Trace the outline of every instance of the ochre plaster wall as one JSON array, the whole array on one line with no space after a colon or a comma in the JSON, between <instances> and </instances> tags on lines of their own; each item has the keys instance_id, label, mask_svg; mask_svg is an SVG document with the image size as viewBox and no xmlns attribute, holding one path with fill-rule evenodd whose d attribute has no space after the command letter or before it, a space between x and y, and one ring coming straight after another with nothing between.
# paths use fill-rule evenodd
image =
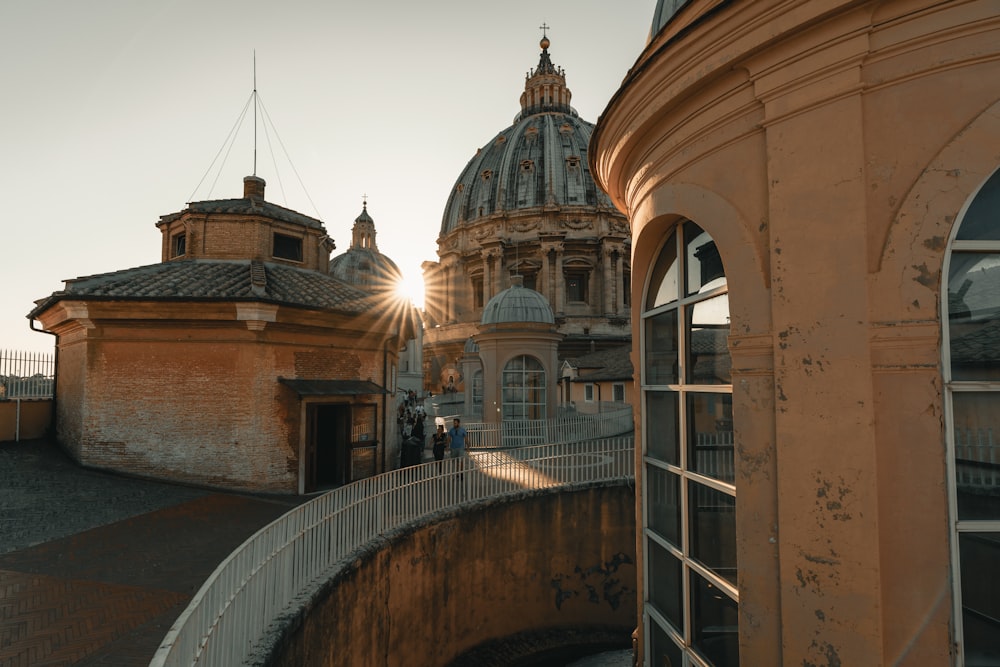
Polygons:
<instances>
[{"instance_id":1,"label":"ochre plaster wall","mask_svg":"<svg viewBox=\"0 0 1000 667\"><path fill-rule=\"evenodd\" d=\"M755 0L751 3L725 3L701 18L691 17L708 5L692 3L679 20L688 30L658 40L645 52L599 122L591 165L619 207L628 212L633 228L633 304L642 304L645 283L660 246L675 221L689 217L713 236L723 257L730 289L734 413L738 462L737 493L741 663L752 665L950 665L952 608L941 359L941 271L950 234L963 205L1000 162L1000 89L984 82L1000 81L1000 16L995 2L908 0L873 2Z\"/></svg>"},{"instance_id":2,"label":"ochre plaster wall","mask_svg":"<svg viewBox=\"0 0 1000 667\"><path fill-rule=\"evenodd\" d=\"M569 491L530 492L512 502L495 502L442 515L421 526L390 536L360 556L313 598L303 617L291 622L270 664L300 667L390 667L446 665L459 656L484 643L524 633L553 629L616 630L626 646L636 622L634 493L627 486L602 486Z\"/></svg>"},{"instance_id":3,"label":"ochre plaster wall","mask_svg":"<svg viewBox=\"0 0 1000 667\"><path fill-rule=\"evenodd\" d=\"M43 438L47 434L52 424L53 406L53 400L5 400L0 402L0 442Z\"/></svg>"}]
</instances>

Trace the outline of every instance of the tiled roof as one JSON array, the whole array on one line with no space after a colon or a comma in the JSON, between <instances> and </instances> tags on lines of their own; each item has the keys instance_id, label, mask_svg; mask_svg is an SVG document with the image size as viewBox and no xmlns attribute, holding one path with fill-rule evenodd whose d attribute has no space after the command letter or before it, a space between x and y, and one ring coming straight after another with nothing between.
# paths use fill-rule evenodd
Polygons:
<instances>
[{"instance_id":1,"label":"tiled roof","mask_svg":"<svg viewBox=\"0 0 1000 667\"><path fill-rule=\"evenodd\" d=\"M375 297L335 278L318 272L283 265L242 260L203 260L194 259L167 262L68 280L64 288L41 300L29 316L33 317L57 301L69 299L114 300L140 300L257 301L315 309L326 309L349 313L361 313L375 306ZM252 279L252 265L257 271L256 280Z\"/></svg>"},{"instance_id":2,"label":"tiled roof","mask_svg":"<svg viewBox=\"0 0 1000 667\"><path fill-rule=\"evenodd\" d=\"M997 363L1000 358L1000 317L991 321L979 322L977 327L954 339L951 344L951 357L953 364L960 365L970 364L980 366Z\"/></svg>"},{"instance_id":3,"label":"tiled roof","mask_svg":"<svg viewBox=\"0 0 1000 667\"><path fill-rule=\"evenodd\" d=\"M281 221L293 223L316 229L324 229L322 221L260 199L241 198L235 199L215 200L192 202L182 211L161 216L160 222L170 222L179 218L186 213L224 213L263 216Z\"/></svg>"},{"instance_id":4,"label":"tiled roof","mask_svg":"<svg viewBox=\"0 0 1000 667\"><path fill-rule=\"evenodd\" d=\"M579 371L579 376L572 381L577 382L585 382L632 379L634 371L630 356L631 346L625 345L598 351L573 359L567 359L567 363L576 367Z\"/></svg>"}]
</instances>

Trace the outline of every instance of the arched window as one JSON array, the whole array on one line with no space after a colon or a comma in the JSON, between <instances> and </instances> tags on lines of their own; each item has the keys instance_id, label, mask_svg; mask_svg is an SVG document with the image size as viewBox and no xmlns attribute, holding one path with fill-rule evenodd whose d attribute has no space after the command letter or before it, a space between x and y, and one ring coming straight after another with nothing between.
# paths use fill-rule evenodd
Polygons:
<instances>
[{"instance_id":1,"label":"arched window","mask_svg":"<svg viewBox=\"0 0 1000 667\"><path fill-rule=\"evenodd\" d=\"M1000 655L1000 581L996 575L1000 562L1000 385L1000 169L987 180L969 204L952 241L946 265L947 290L942 310L948 313L944 326L944 361L953 522L953 566L956 579L956 636L965 665L995 664Z\"/></svg>"},{"instance_id":2,"label":"arched window","mask_svg":"<svg viewBox=\"0 0 1000 667\"><path fill-rule=\"evenodd\" d=\"M649 665L739 665L737 606L738 602L735 527L736 501L730 360L728 349L729 319L728 289L721 257L712 238L692 221L686 221L675 228L662 248L650 275L642 312L643 474L643 532L646 592L643 617Z\"/></svg>"},{"instance_id":3,"label":"arched window","mask_svg":"<svg viewBox=\"0 0 1000 667\"><path fill-rule=\"evenodd\" d=\"M524 354L510 359L504 367L502 375L502 420L546 419L546 380L544 368L538 359Z\"/></svg>"}]
</instances>

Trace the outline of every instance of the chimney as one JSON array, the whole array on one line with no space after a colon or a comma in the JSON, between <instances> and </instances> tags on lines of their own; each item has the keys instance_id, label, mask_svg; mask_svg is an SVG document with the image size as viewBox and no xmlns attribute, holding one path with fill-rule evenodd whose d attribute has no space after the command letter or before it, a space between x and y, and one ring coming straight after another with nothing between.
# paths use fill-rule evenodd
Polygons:
<instances>
[{"instance_id":1,"label":"chimney","mask_svg":"<svg viewBox=\"0 0 1000 667\"><path fill-rule=\"evenodd\" d=\"M264 179L254 176L248 176L243 179L244 183L244 199L255 199L264 201L264 195L265 183Z\"/></svg>"}]
</instances>

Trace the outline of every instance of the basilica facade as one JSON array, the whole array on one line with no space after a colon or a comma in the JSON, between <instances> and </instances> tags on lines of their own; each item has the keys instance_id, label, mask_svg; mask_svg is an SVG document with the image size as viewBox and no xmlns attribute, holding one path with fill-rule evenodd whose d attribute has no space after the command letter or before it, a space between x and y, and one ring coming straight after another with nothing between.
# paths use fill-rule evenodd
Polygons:
<instances>
[{"instance_id":1,"label":"basilica facade","mask_svg":"<svg viewBox=\"0 0 1000 667\"><path fill-rule=\"evenodd\" d=\"M571 96L563 69L553 64L549 51L550 41L543 37L538 65L528 73L515 123L499 132L470 160L458 178L445 207L438 242L438 261L424 263L426 315L423 350L425 388L432 393L464 391L469 381L462 370L468 341L478 332L487 303L514 284L541 294L551 307L559 341L558 358L571 357L627 342L631 335L629 327L630 269L629 227L627 222L591 177L588 153L593 124L581 118L570 104Z\"/></svg>"}]
</instances>

